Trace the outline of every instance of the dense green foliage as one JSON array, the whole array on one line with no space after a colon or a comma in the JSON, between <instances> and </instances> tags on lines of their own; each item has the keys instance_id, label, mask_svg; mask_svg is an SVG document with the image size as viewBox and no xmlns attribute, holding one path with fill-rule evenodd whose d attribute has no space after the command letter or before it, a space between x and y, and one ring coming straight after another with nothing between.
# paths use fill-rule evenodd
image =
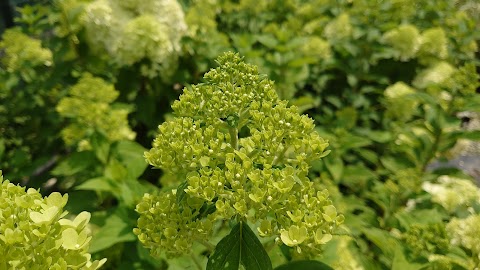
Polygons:
<instances>
[{"instance_id":1,"label":"dense green foliage","mask_svg":"<svg viewBox=\"0 0 480 270\"><path fill-rule=\"evenodd\" d=\"M274 267L331 267L335 269L472 269L480 267L480 191L471 171L435 166L440 162L474 154L472 140L480 140L480 130L462 128L462 114L480 115L479 73L480 4L471 0L382 0L281 0L263 1L241 0L55 0L19 8L15 27L4 30L0 42L0 168L7 178L33 188L41 188L44 198L35 190L28 191L3 181L0 199L0 250L13 241L20 248L20 237L46 237L30 228L46 222L39 220L50 197L58 209L49 213L51 240L72 236L69 242L48 254L69 263L69 259L83 253L80 263L96 259L108 258L102 269L183 269L194 266L215 268L216 263L206 258L230 258L235 265L254 265L240 254L250 245L263 260L263 249ZM94 237L76 253L67 247L88 229ZM16 233L9 212L22 210L25 221ZM39 203L27 200L29 206L11 197L13 191L21 199L31 193ZM229 257L215 248L216 244L240 255ZM37 256L29 248L10 256ZM64 216L64 210L81 218L70 223ZM237 51L243 60L231 54L226 51ZM161 170L147 169L147 162ZM36 213L33 219L23 208ZM84 211L92 212L89 226L87 215ZM318 261L299 261L306 257ZM238 238L238 245L228 245Z\"/></svg>"}]
</instances>

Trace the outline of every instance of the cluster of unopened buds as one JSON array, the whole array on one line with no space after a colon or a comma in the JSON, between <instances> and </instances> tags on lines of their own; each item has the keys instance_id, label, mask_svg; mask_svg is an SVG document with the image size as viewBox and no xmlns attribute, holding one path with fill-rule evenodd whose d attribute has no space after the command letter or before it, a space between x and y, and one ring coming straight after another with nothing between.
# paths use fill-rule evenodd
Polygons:
<instances>
[{"instance_id":1,"label":"cluster of unopened buds","mask_svg":"<svg viewBox=\"0 0 480 270\"><path fill-rule=\"evenodd\" d=\"M143 244L150 249L153 255L167 254L176 255L188 253L194 240L205 243L211 239L217 224L234 219L252 224L260 237L270 237L278 243L293 247L300 253L317 250L332 238L332 231L345 220L332 204L327 190L318 190L315 184L307 176L310 163L327 155L328 142L322 139L314 129L313 119L299 113L297 108L279 99L273 87L273 82L258 74L257 67L244 63L237 54L227 53L217 59L219 66L204 75L205 83L187 87L173 106L175 117L159 126L159 132L150 151L145 154L147 160L151 165L175 176L179 183L178 188L158 194L146 194L136 209L140 216L135 232Z\"/></svg>"}]
</instances>

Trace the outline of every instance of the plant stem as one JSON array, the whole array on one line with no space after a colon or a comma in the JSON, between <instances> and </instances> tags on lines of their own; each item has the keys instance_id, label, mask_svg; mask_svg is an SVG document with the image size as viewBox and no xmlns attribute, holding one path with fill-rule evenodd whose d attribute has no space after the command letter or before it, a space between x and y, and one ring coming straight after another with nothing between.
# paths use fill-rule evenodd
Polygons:
<instances>
[{"instance_id":1,"label":"plant stem","mask_svg":"<svg viewBox=\"0 0 480 270\"><path fill-rule=\"evenodd\" d=\"M209 242L204 240L197 240L197 242L201 244L205 247L207 248L207 249L210 253L213 252L214 248L215 250L215 246Z\"/></svg>"},{"instance_id":2,"label":"plant stem","mask_svg":"<svg viewBox=\"0 0 480 270\"><path fill-rule=\"evenodd\" d=\"M238 150L238 128L234 128L233 127L229 128L229 131L231 139L231 143L232 147L236 150Z\"/></svg>"},{"instance_id":3,"label":"plant stem","mask_svg":"<svg viewBox=\"0 0 480 270\"><path fill-rule=\"evenodd\" d=\"M200 263L193 253L190 253L190 256L192 259L197 268L197 269L202 270L202 265L201 267Z\"/></svg>"}]
</instances>

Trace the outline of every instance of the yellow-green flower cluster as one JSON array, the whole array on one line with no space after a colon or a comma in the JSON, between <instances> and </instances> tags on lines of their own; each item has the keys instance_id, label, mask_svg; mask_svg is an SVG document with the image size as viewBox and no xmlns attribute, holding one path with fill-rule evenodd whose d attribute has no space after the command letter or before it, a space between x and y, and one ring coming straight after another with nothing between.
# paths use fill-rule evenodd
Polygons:
<instances>
[{"instance_id":1,"label":"yellow-green flower cluster","mask_svg":"<svg viewBox=\"0 0 480 270\"><path fill-rule=\"evenodd\" d=\"M391 30L387 32L383 35L383 41L388 44L394 48L396 53L395 57L402 61L407 61L415 57L421 45L421 36L418 29L414 25L404 24L406 25L401 25L396 28Z\"/></svg>"},{"instance_id":2,"label":"yellow-green flower cluster","mask_svg":"<svg viewBox=\"0 0 480 270\"><path fill-rule=\"evenodd\" d=\"M480 203L480 189L471 181L467 179L463 179L449 176L442 176L438 178L438 183L425 182L422 186L424 190L428 192L432 197L432 201L441 205L449 212L453 213L457 210L470 208L476 203Z\"/></svg>"},{"instance_id":3,"label":"yellow-green flower cluster","mask_svg":"<svg viewBox=\"0 0 480 270\"><path fill-rule=\"evenodd\" d=\"M20 72L23 78L27 80L35 75L35 72L33 68L40 66L48 66L52 65L52 52L47 48L42 48L41 41L30 37L24 34L20 30L13 28L15 29L9 29L5 31L0 42L0 51L5 49L5 55L0 59L2 64L5 66L8 72Z\"/></svg>"},{"instance_id":4,"label":"yellow-green flower cluster","mask_svg":"<svg viewBox=\"0 0 480 270\"><path fill-rule=\"evenodd\" d=\"M395 58L401 61L407 61L417 57L422 64L432 64L448 57L448 39L443 29L439 27L427 29L420 34L420 32L416 26L408 24L404 24L386 32L382 38L383 42L391 46L395 51Z\"/></svg>"},{"instance_id":5,"label":"yellow-green flower cluster","mask_svg":"<svg viewBox=\"0 0 480 270\"><path fill-rule=\"evenodd\" d=\"M332 55L330 44L325 40L319 37L315 36L310 36L307 41L302 47L302 52L307 56L318 57L316 58L323 59L327 59L331 57Z\"/></svg>"},{"instance_id":6,"label":"yellow-green flower cluster","mask_svg":"<svg viewBox=\"0 0 480 270\"><path fill-rule=\"evenodd\" d=\"M82 151L90 148L89 136L96 131L102 133L111 141L115 141L125 139L129 140L134 139L135 133L129 128L127 116L130 110L122 108L112 108L112 104L119 94L112 85L100 78L94 77L86 72L75 85L69 91L69 96L62 98L56 108L60 115L72 119L72 122L62 130L62 137L67 145L77 145Z\"/></svg>"},{"instance_id":7,"label":"yellow-green flower cluster","mask_svg":"<svg viewBox=\"0 0 480 270\"><path fill-rule=\"evenodd\" d=\"M137 207L140 216L135 234L156 256L161 249L171 254L180 254L188 250L194 240L203 241L211 237L211 226L216 221L235 218L256 224L259 235L263 237L276 236L278 242L295 248L298 252L315 250L332 238L332 230L345 219L332 204L327 190L319 191L307 177L309 163L326 155L325 149L329 144L314 131L313 120L304 115L300 115L295 107L288 107L286 102L279 99L273 87L273 82L259 75L256 67L245 63L237 54L227 53L217 59L219 66L204 75L205 82L185 89L183 95L172 105L176 118L160 125L159 132L151 150L145 154L147 161L154 166L175 174L182 183L177 190L154 196L148 194Z\"/></svg>"},{"instance_id":8,"label":"yellow-green flower cluster","mask_svg":"<svg viewBox=\"0 0 480 270\"><path fill-rule=\"evenodd\" d=\"M423 89L428 87L432 85L440 84L446 80L455 72L455 68L447 62L443 61L440 61L424 70L420 73L416 77L413 82L413 85L418 88Z\"/></svg>"},{"instance_id":9,"label":"yellow-green flower cluster","mask_svg":"<svg viewBox=\"0 0 480 270\"><path fill-rule=\"evenodd\" d=\"M105 263L106 259L92 262L88 250L91 237L87 226L90 218L90 213L82 211L73 221L62 217L68 214L63 209L69 197L56 192L43 199L39 191L30 188L26 192L24 187L19 186L4 180L0 172L0 257L0 269L37 270L49 269L54 270L74 269L91 270L98 269Z\"/></svg>"},{"instance_id":10,"label":"yellow-green flower cluster","mask_svg":"<svg viewBox=\"0 0 480 270\"><path fill-rule=\"evenodd\" d=\"M353 31L353 28L350 22L350 16L346 13L342 13L336 18L327 24L324 29L323 34L328 40L335 41L341 40L347 38L351 36Z\"/></svg>"},{"instance_id":11,"label":"yellow-green flower cluster","mask_svg":"<svg viewBox=\"0 0 480 270\"><path fill-rule=\"evenodd\" d=\"M444 254L448 251L450 242L445 228L445 224L441 223L434 223L430 224L413 224L403 236L405 241L407 245L412 251L414 255L419 256L427 256L430 254Z\"/></svg>"},{"instance_id":12,"label":"yellow-green flower cluster","mask_svg":"<svg viewBox=\"0 0 480 270\"><path fill-rule=\"evenodd\" d=\"M424 31L421 36L421 46L419 50L418 55L420 62L426 64L446 59L448 56L448 40L445 33L443 29L439 27L431 28Z\"/></svg>"},{"instance_id":13,"label":"yellow-green flower cluster","mask_svg":"<svg viewBox=\"0 0 480 270\"><path fill-rule=\"evenodd\" d=\"M398 82L390 86L385 89L384 93L387 103L387 109L388 113L397 118L405 121L410 119L415 111L415 109L418 105L418 101L410 95L416 93L415 89L409 86L403 82Z\"/></svg>"},{"instance_id":14,"label":"yellow-green flower cluster","mask_svg":"<svg viewBox=\"0 0 480 270\"><path fill-rule=\"evenodd\" d=\"M132 0L128 1L96 0L86 6L83 20L92 46L108 52L112 59L121 66L129 66L135 63L139 63L143 60L150 60L149 65L142 66L141 70L144 75L152 77L170 69L173 62L180 50L180 40L186 33L187 27L184 21L184 15L180 4L175 0Z\"/></svg>"},{"instance_id":15,"label":"yellow-green flower cluster","mask_svg":"<svg viewBox=\"0 0 480 270\"><path fill-rule=\"evenodd\" d=\"M454 218L447 224L446 228L451 238L451 244L456 245L462 246L466 248L471 250L476 257L480 260L480 215L476 213L475 215L471 215L464 219Z\"/></svg>"}]
</instances>

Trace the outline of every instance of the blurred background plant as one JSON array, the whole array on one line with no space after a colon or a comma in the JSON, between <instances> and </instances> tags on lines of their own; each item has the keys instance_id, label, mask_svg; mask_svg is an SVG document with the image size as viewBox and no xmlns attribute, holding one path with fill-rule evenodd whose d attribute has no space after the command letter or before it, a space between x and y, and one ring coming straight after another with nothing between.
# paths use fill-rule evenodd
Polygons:
<instances>
[{"instance_id":1,"label":"blurred background plant","mask_svg":"<svg viewBox=\"0 0 480 270\"><path fill-rule=\"evenodd\" d=\"M71 194L66 209L75 214L85 210L92 212L91 222L95 229L90 252L98 258L109 257L105 268L124 269L183 269L189 265L189 259L154 261L138 243L132 231L138 217L133 210L145 191L152 192L170 180L159 170L146 170L143 152L150 147L159 123L171 117L170 106L185 86L202 82L203 74L215 66L214 59L225 51L236 51L275 82L278 95L314 119L320 136L329 139L332 153L311 167L310 176L316 184L329 190L336 206L346 216L345 223L317 259L338 269L472 269L480 264L474 224L479 214L474 183L478 185L478 143L480 132L476 126L480 109L479 78L480 3L474 0L390 0L386 1L350 0L227 1L223 0L136 1L86 0L25 1L9 0L15 26L5 13L0 44L0 167L8 179L16 179L30 187L41 187L44 195L57 190ZM454 194L467 187L473 193L461 201ZM289 259L278 253L275 266Z\"/></svg>"}]
</instances>

